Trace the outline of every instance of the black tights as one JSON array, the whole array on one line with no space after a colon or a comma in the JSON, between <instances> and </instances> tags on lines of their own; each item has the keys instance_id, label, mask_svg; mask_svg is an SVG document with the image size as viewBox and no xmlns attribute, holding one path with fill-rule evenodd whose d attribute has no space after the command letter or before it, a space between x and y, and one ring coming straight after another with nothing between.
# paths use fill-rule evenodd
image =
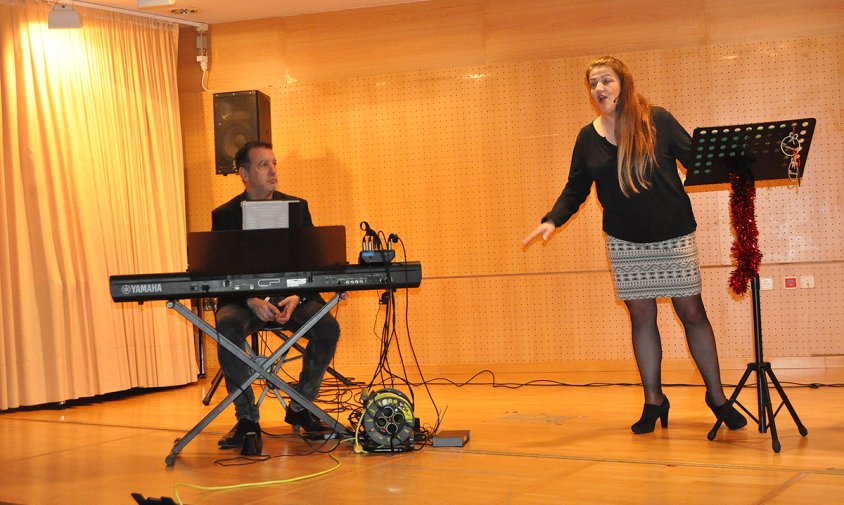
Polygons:
<instances>
[{"instance_id":1,"label":"black tights","mask_svg":"<svg viewBox=\"0 0 844 505\"><path fill-rule=\"evenodd\" d=\"M714 333L705 310L700 294L691 296L672 298L673 307L684 327L687 342L693 358L706 386L707 392L716 405L723 404L726 400L720 378L720 372ZM662 401L661 366L662 354L661 342L657 323L657 305L654 299L625 300L631 318L633 347L644 391L645 403L660 405Z\"/></svg>"}]
</instances>

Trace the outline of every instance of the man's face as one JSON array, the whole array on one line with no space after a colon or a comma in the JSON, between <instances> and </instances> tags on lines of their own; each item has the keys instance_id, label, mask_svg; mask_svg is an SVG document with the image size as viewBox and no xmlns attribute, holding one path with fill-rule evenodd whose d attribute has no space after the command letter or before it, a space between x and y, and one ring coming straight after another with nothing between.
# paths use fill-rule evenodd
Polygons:
<instances>
[{"instance_id":1,"label":"man's face","mask_svg":"<svg viewBox=\"0 0 844 505\"><path fill-rule=\"evenodd\" d=\"M271 198L272 193L276 190L278 182L276 168L277 160L272 150L264 147L250 149L249 155L251 167L248 170L242 167L239 170L240 175L245 184L247 192L250 198L255 200Z\"/></svg>"}]
</instances>

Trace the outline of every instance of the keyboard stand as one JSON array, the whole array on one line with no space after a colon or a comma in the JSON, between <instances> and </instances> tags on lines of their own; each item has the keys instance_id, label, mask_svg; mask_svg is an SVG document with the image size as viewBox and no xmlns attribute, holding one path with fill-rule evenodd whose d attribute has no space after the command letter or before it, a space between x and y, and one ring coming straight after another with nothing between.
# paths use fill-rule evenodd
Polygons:
<instances>
[{"instance_id":1,"label":"keyboard stand","mask_svg":"<svg viewBox=\"0 0 844 505\"><path fill-rule=\"evenodd\" d=\"M278 376L273 370L273 364L288 352L291 347L323 317L331 311L341 299L347 299L347 294L341 291L336 293L325 305L285 342L268 357L252 356L244 349L240 348L215 330L216 329L190 309L177 300L167 301L167 307L174 310L200 330L208 335L215 341L252 369L253 373L238 389L230 394L185 435L177 440L165 460L166 466L173 466L179 452L245 390L251 387L252 383L260 378L266 380L268 385L285 393L294 401L323 421L337 434L343 437L353 436L352 430L344 426L302 395Z\"/></svg>"}]
</instances>

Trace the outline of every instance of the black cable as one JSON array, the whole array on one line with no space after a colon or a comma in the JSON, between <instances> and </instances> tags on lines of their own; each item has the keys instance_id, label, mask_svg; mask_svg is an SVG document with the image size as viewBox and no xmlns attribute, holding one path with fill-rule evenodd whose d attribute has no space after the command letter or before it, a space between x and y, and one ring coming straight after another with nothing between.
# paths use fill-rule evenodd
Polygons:
<instances>
[{"instance_id":1,"label":"black cable","mask_svg":"<svg viewBox=\"0 0 844 505\"><path fill-rule=\"evenodd\" d=\"M409 288L405 288L405 326L407 334L408 342L418 372L434 409L437 420L432 431L434 434L438 431L442 418L439 408L435 401L422 371L416 351L412 341L409 320ZM407 264L407 257L405 243L398 237L396 237L401 245L404 263Z\"/></svg>"},{"instance_id":2,"label":"black cable","mask_svg":"<svg viewBox=\"0 0 844 505\"><path fill-rule=\"evenodd\" d=\"M528 386L561 387L598 387L621 386L642 386L641 382L602 382L580 383L570 383L549 379L536 379L521 383L505 382L498 382L493 371L485 369L476 373L464 382L458 382L448 378L440 377L417 383L410 384L414 386L429 385L451 385L457 387L463 387L468 385L485 386L491 386L495 388L504 388L515 389ZM790 381L778 381L783 388L803 388L818 389L824 387L835 388L844 387L844 384L836 383L802 383ZM662 383L663 387L704 387L704 384L679 383ZM492 376L492 382L475 382L476 378L483 374L488 374ZM756 383L745 383L744 388L757 387ZM738 384L723 384L723 386L735 388Z\"/></svg>"},{"instance_id":3,"label":"black cable","mask_svg":"<svg viewBox=\"0 0 844 505\"><path fill-rule=\"evenodd\" d=\"M335 451L343 441L339 439L329 438L324 440L319 444L312 444L313 441L304 436L298 435L292 435L302 440L307 444L310 450L306 452L289 454L268 455L264 454L257 456L245 456L241 455L228 458L222 458L214 461L214 464L226 467L233 466L245 466L268 461L272 459L277 459L285 457L294 457L309 456L315 454L329 454ZM323 450L323 447L327 445L331 441L337 441L329 450Z\"/></svg>"},{"instance_id":4,"label":"black cable","mask_svg":"<svg viewBox=\"0 0 844 505\"><path fill-rule=\"evenodd\" d=\"M415 411L416 401L413 384L408 378L408 363L405 358L399 339L397 324L398 318L398 304L396 298L396 289L393 283L393 270L397 267L386 260L383 264L386 272L385 289L380 298L379 308L375 315L373 332L380 340L378 360L371 378L366 387L369 392L379 383L384 387L398 389L397 385L407 391L411 410ZM414 434L414 442L427 443L432 437L432 433L438 429L441 419L440 411L424 378L412 340L409 325L409 287L405 286L405 312L404 317L408 341L416 368L437 415L437 422L433 430L426 428ZM407 265L407 251L404 242L395 234L391 234L383 240L389 247L392 242L401 244L404 265ZM360 409L352 411L349 415L349 420L353 427L360 428L365 406L361 405ZM390 360L390 352L394 347L399 363L399 370L394 370ZM384 305L383 321L378 332L379 321L382 316L380 305ZM385 236L380 230L377 234L380 238ZM396 450L397 446L391 446L386 450Z\"/></svg>"},{"instance_id":5,"label":"black cable","mask_svg":"<svg viewBox=\"0 0 844 505\"><path fill-rule=\"evenodd\" d=\"M412 386L420 384L424 386L437 416L437 421L433 428L426 427L419 432L414 434L415 442L422 442L420 448L427 444L439 428L442 418L440 410L424 377L412 340L409 322L409 287L405 287L405 305L404 318L408 341L416 368L422 379L422 383L414 384L408 378L407 364L401 347L397 327L397 304L394 287L389 282L382 297L385 306L384 317L384 323L381 330L381 346L378 364L368 387L372 388L379 377L382 385L395 388L398 381L409 391L411 407L414 411L416 407L415 391ZM391 345L395 347L401 367L401 375L393 370L390 364L389 355ZM392 233L387 241L401 244L404 265L407 263L407 250L403 241L396 235ZM385 266L388 270L388 280L392 280L389 272L390 266ZM355 420L350 420L354 425ZM377 316L381 314L379 309Z\"/></svg>"}]
</instances>

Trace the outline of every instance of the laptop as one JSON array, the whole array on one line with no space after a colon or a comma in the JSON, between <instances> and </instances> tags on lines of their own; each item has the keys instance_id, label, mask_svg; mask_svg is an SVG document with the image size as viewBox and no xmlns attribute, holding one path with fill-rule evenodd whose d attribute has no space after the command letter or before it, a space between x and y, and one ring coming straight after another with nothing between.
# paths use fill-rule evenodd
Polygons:
<instances>
[{"instance_id":1,"label":"laptop","mask_svg":"<svg viewBox=\"0 0 844 505\"><path fill-rule=\"evenodd\" d=\"M265 274L337 269L347 266L345 226L317 226L270 229L188 232L188 273L211 276L252 274Z\"/></svg>"}]
</instances>

